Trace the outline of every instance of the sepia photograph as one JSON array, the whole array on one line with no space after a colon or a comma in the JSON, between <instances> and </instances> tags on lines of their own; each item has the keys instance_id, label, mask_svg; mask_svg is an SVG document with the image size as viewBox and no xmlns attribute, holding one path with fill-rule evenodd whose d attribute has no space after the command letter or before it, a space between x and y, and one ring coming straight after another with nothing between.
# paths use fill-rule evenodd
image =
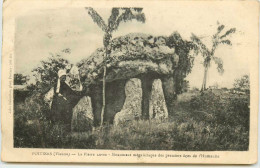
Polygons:
<instances>
[{"instance_id":1,"label":"sepia photograph","mask_svg":"<svg viewBox=\"0 0 260 168\"><path fill-rule=\"evenodd\" d=\"M30 150L30 156L22 159L11 157L15 153L9 154L8 160L23 160L35 162L34 157L68 157L67 161L74 162L71 156L100 157L99 161L95 160L93 162L107 162L101 157L112 158L110 162L116 162L117 157L136 158L135 163L166 162L160 159L160 150L162 156L169 163L178 163L170 159L197 158L199 163L206 159L215 159L220 161L207 161L211 163L228 163L222 155L214 152L231 152L252 153L252 158L242 163L255 163L257 156L258 71L258 14L257 1L237 1L231 2L209 1L191 1L181 2L177 1L159 2L148 4L147 2L109 3L90 3L50 7L50 2L34 3L30 7L25 7L12 16L9 7L19 8L20 3L7 5L3 17L12 18L12 23L4 25L7 20L3 19L3 60L3 72L6 71L6 84L2 84L2 88L6 86L7 90L1 94L9 96L2 105L2 123L6 116L8 123L3 123L2 136L7 136L2 141L9 141L7 147L2 146L2 152L10 148L14 151ZM107 151L96 155L92 151ZM187 160L179 163L194 163ZM12 41L10 46L5 40ZM75 154L78 149L82 154ZM235 160L229 162L236 164ZM196 152L192 154L184 152Z\"/></svg>"}]
</instances>

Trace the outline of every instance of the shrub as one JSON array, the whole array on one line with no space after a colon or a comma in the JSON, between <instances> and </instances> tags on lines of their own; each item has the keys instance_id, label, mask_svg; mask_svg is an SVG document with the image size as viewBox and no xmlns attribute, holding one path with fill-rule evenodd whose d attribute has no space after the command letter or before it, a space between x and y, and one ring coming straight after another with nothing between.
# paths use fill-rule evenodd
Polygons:
<instances>
[{"instance_id":1,"label":"shrub","mask_svg":"<svg viewBox=\"0 0 260 168\"><path fill-rule=\"evenodd\" d=\"M48 105L44 102L42 97L41 94L36 94L34 93L29 97L25 99L25 101L20 103L14 102L14 146L17 147L41 147L45 146L45 129L49 129L51 124L49 120L47 120L48 115L50 115Z\"/></svg>"},{"instance_id":2,"label":"shrub","mask_svg":"<svg viewBox=\"0 0 260 168\"><path fill-rule=\"evenodd\" d=\"M102 128L96 128L93 130L84 129L86 120L83 118L78 122L80 129L72 133L67 131L67 126L59 124L51 124L44 116L46 109L38 97L36 95L27 99L25 103L15 104L15 120L14 139L15 147L52 148L68 148L91 149L106 149L129 150L166 150L199 151L207 151L248 150L249 138L249 96L227 95L215 93L210 91L201 95L197 94L193 94L191 99L188 98L188 93L182 98L182 102L177 103L180 107L176 106L178 111L175 116L167 121L151 120L139 120L120 124L116 126L110 125L106 125Z\"/></svg>"},{"instance_id":3,"label":"shrub","mask_svg":"<svg viewBox=\"0 0 260 168\"><path fill-rule=\"evenodd\" d=\"M204 119L204 120L209 122L213 122L216 124L222 124L232 126L242 125L244 127L248 129L249 125L249 117L250 113L249 106L249 95L242 96L234 95L232 97L230 93L228 96L224 94L223 93L217 94L211 91L207 91L200 95L193 96L190 102L190 109L188 109L197 115L191 115L195 118L198 117L198 120Z\"/></svg>"},{"instance_id":4,"label":"shrub","mask_svg":"<svg viewBox=\"0 0 260 168\"><path fill-rule=\"evenodd\" d=\"M200 122L190 119L183 123L175 122L165 122L161 123L157 121L142 121L142 120L130 122L123 127L119 125L110 127L105 131L95 131L94 136L96 139L96 149L106 149L129 150L170 150L193 151L212 151L217 150L221 151L230 150L247 150L248 144L248 131L246 131L240 127L229 127L220 125L218 126L212 125L206 122L200 121Z\"/></svg>"}]
</instances>

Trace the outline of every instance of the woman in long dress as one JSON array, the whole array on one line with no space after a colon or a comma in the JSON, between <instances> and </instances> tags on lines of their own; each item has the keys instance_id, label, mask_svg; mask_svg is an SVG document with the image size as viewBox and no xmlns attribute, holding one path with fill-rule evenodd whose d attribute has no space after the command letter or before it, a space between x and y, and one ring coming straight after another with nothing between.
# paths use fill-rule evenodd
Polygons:
<instances>
[{"instance_id":1,"label":"woman in long dress","mask_svg":"<svg viewBox=\"0 0 260 168\"><path fill-rule=\"evenodd\" d=\"M66 79L68 78L65 70L59 70L58 75L58 80L57 84L54 88L55 93L53 99L53 101L51 107L52 120L54 123L61 124L65 126L67 131L71 131L71 124L73 112L73 109L78 102L82 96L82 94L80 91L74 90L70 87Z\"/></svg>"}]
</instances>

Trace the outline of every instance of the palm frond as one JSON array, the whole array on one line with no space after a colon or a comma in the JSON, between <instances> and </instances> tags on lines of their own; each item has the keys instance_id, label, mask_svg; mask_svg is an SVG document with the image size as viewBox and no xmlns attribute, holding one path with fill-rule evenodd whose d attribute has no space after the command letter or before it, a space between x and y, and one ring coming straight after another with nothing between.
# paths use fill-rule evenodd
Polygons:
<instances>
[{"instance_id":1,"label":"palm frond","mask_svg":"<svg viewBox=\"0 0 260 168\"><path fill-rule=\"evenodd\" d=\"M219 35L225 27L226 26L222 24L218 26L217 31L212 37L212 40L215 41L219 38ZM219 23L218 22L218 24L219 24Z\"/></svg>"},{"instance_id":2,"label":"palm frond","mask_svg":"<svg viewBox=\"0 0 260 168\"><path fill-rule=\"evenodd\" d=\"M120 23L129 21L134 19L140 22L144 23L146 19L144 13L142 13L142 8L116 8L118 9L114 9L115 16L113 16L109 17L112 19L109 19L109 27L111 32L117 30L120 24ZM112 15L113 15L113 11L112 10Z\"/></svg>"},{"instance_id":3,"label":"palm frond","mask_svg":"<svg viewBox=\"0 0 260 168\"><path fill-rule=\"evenodd\" d=\"M133 16L136 16L134 18L138 21L144 23L145 23L146 20L145 15L144 13L139 13Z\"/></svg>"},{"instance_id":4,"label":"palm frond","mask_svg":"<svg viewBox=\"0 0 260 168\"><path fill-rule=\"evenodd\" d=\"M110 30L114 30L115 23L118 18L118 17L120 13L120 8L112 8L111 15L108 20L108 29Z\"/></svg>"},{"instance_id":5,"label":"palm frond","mask_svg":"<svg viewBox=\"0 0 260 168\"><path fill-rule=\"evenodd\" d=\"M232 44L230 40L223 40L218 43L226 44L231 46Z\"/></svg>"},{"instance_id":6,"label":"palm frond","mask_svg":"<svg viewBox=\"0 0 260 168\"><path fill-rule=\"evenodd\" d=\"M210 55L210 51L209 50L206 46L206 45L202 43L202 42L196 35L192 34L191 39L197 47L197 48L201 53L204 57L206 57Z\"/></svg>"},{"instance_id":7,"label":"palm frond","mask_svg":"<svg viewBox=\"0 0 260 168\"><path fill-rule=\"evenodd\" d=\"M217 30L217 34L221 33L221 32L225 27L223 24L219 26L218 26Z\"/></svg>"},{"instance_id":8,"label":"palm frond","mask_svg":"<svg viewBox=\"0 0 260 168\"><path fill-rule=\"evenodd\" d=\"M226 37L231 34L236 32L236 28L232 28L228 30L224 35L220 36L220 39L222 39Z\"/></svg>"},{"instance_id":9,"label":"palm frond","mask_svg":"<svg viewBox=\"0 0 260 168\"><path fill-rule=\"evenodd\" d=\"M143 9L144 8L130 8L137 12L140 12L141 13Z\"/></svg>"},{"instance_id":10,"label":"palm frond","mask_svg":"<svg viewBox=\"0 0 260 168\"><path fill-rule=\"evenodd\" d=\"M102 18L94 9L90 7L89 7L84 8L88 11L88 13L91 17L95 24L96 23L102 30L102 31L107 32L108 30L108 28L106 24Z\"/></svg>"},{"instance_id":11,"label":"palm frond","mask_svg":"<svg viewBox=\"0 0 260 168\"><path fill-rule=\"evenodd\" d=\"M223 74L224 72L223 64L223 60L221 58L217 57L212 57L213 60L217 66L217 69L220 74Z\"/></svg>"}]
</instances>

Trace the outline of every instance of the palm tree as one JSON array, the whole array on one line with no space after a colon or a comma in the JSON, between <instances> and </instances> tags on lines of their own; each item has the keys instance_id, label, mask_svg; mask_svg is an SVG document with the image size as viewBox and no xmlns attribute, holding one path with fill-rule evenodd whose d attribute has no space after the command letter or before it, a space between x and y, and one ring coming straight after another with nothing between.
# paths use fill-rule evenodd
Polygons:
<instances>
[{"instance_id":1,"label":"palm tree","mask_svg":"<svg viewBox=\"0 0 260 168\"><path fill-rule=\"evenodd\" d=\"M206 86L208 71L211 65L211 64L212 59L217 66L217 69L220 74L223 74L224 72L223 66L223 62L221 58L215 56L215 51L220 44L230 45L231 47L232 43L231 42L227 37L236 31L236 28L232 28L228 30L224 33L222 35L223 29L226 27L223 25L219 25L217 29L217 32L211 37L212 39L212 48L210 49L207 48L205 44L203 44L199 37L193 34L191 38L194 43L196 48L202 55L204 59L203 65L204 67L204 76L201 91L202 91L206 90Z\"/></svg>"},{"instance_id":2,"label":"palm tree","mask_svg":"<svg viewBox=\"0 0 260 168\"><path fill-rule=\"evenodd\" d=\"M111 49L111 47L112 33L118 30L120 23L129 21L134 20L136 20L143 23L145 22L145 16L143 12L142 13L143 8L112 8L112 11L107 23L106 25L105 21L102 18L93 8L89 7L86 8L86 9L94 22L100 27L105 34L104 35L103 40L103 44L105 48L105 54L103 58L104 65L103 68L104 69L103 74L103 86L102 90L103 94L103 99L101 115L101 127L103 124L105 106L106 100L105 102L106 75L106 61Z\"/></svg>"}]
</instances>

